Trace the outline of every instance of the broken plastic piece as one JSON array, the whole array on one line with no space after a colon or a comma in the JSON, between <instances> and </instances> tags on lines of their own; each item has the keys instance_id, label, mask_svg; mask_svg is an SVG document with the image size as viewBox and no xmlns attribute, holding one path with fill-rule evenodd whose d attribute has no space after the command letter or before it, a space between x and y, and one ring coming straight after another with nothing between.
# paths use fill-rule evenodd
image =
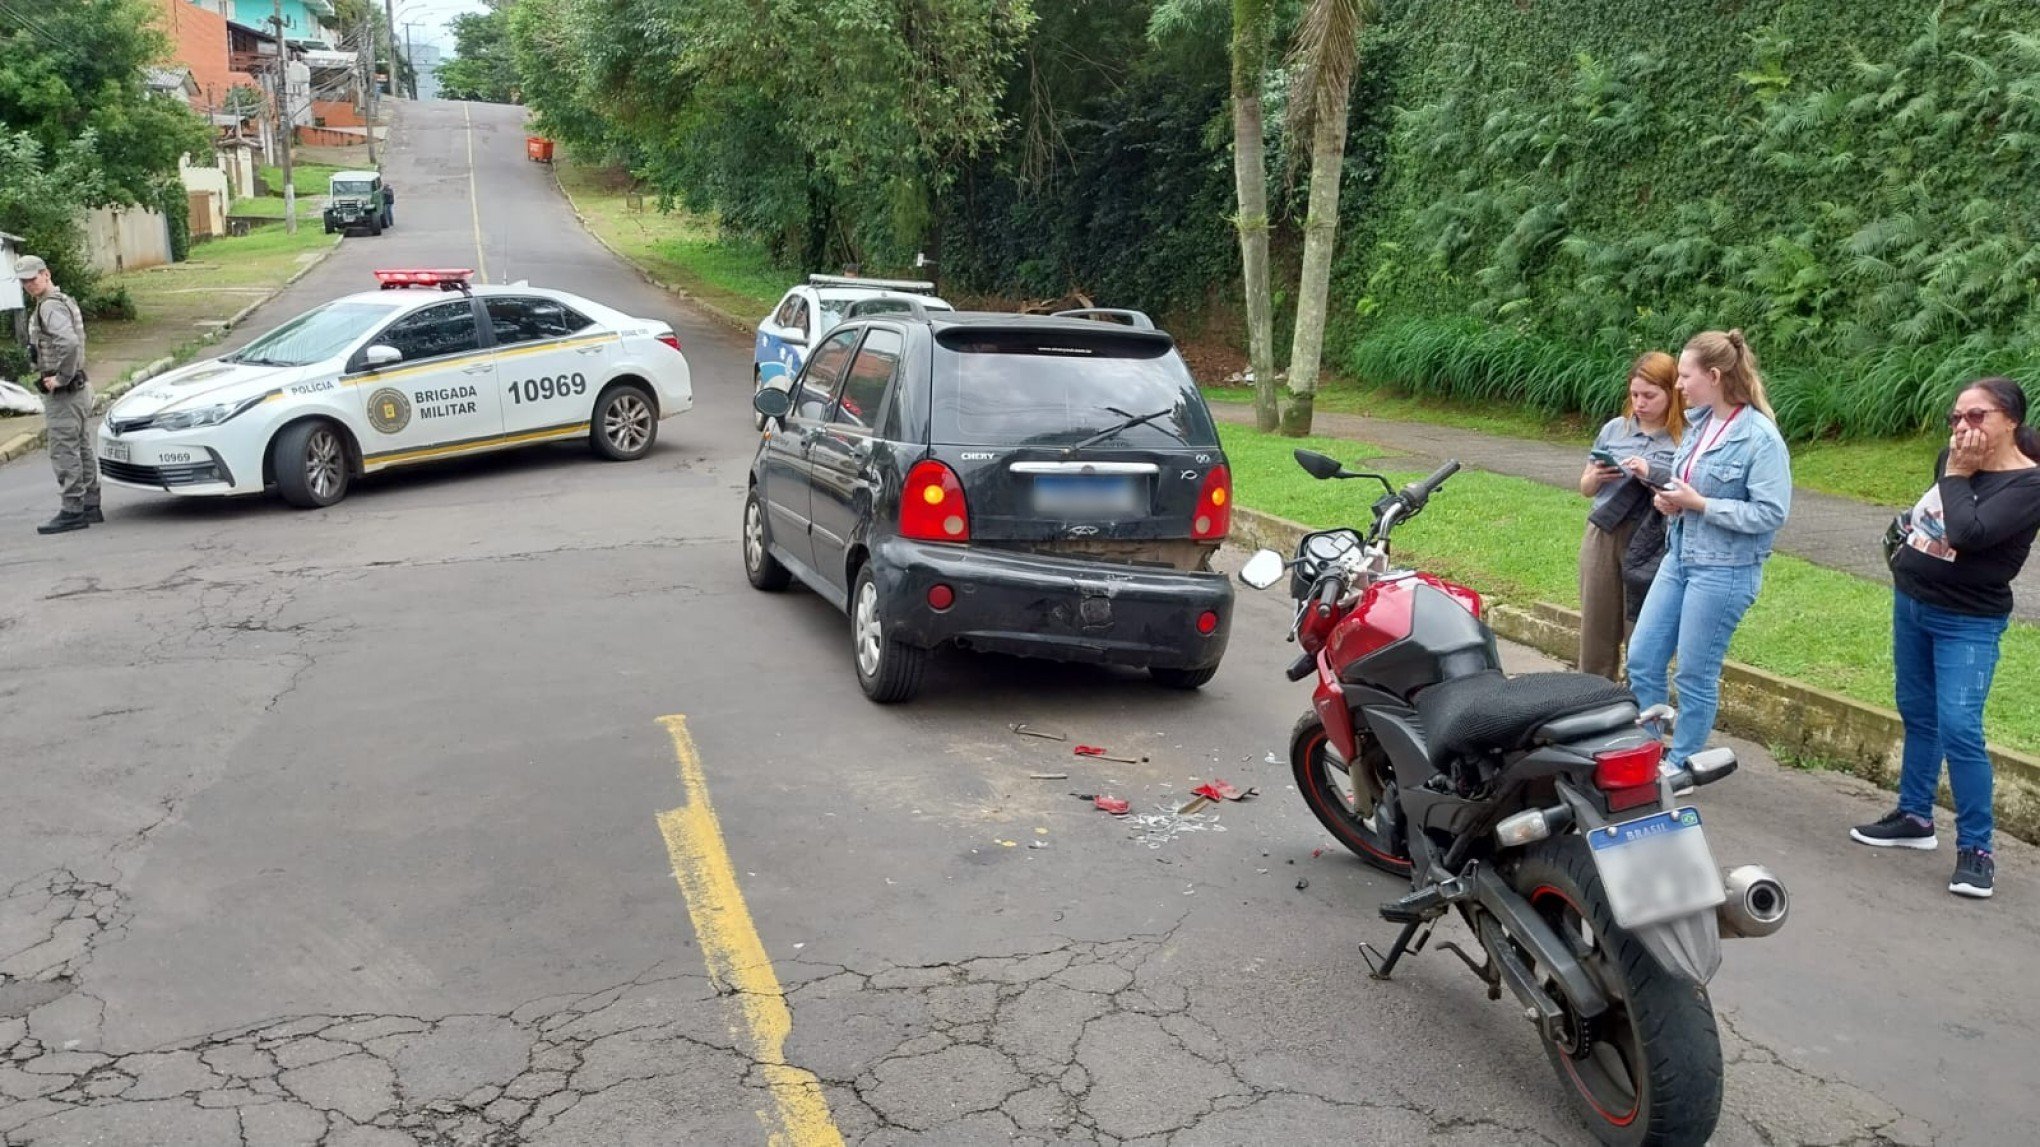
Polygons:
<instances>
[{"instance_id":1,"label":"broken plastic piece","mask_svg":"<svg viewBox=\"0 0 2040 1147\"><path fill-rule=\"evenodd\" d=\"M1130 802L1124 799L1103 795L1098 795L1093 798L1094 806L1098 809L1116 816L1124 816L1130 812Z\"/></svg>"}]
</instances>

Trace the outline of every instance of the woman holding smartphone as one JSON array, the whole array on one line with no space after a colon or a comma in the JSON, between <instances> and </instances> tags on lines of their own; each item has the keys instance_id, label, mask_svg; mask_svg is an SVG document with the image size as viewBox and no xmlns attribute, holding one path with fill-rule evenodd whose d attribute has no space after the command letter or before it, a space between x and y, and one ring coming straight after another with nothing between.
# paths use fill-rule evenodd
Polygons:
<instances>
[{"instance_id":1,"label":"woman holding smartphone","mask_svg":"<svg viewBox=\"0 0 2040 1147\"><path fill-rule=\"evenodd\" d=\"M1685 427L1675 388L1677 364L1669 354L1652 350L1635 359L1628 374L1628 399L1622 414L1606 423L1597 435L1578 485L1581 495L1594 499L1580 547L1581 630L1578 664L1581 671L1615 679L1621 668L1621 649L1629 627L1624 601L1623 558L1642 519L1653 512L1650 489L1620 468L1624 459L1639 458L1654 469L1667 470Z\"/></svg>"},{"instance_id":2,"label":"woman holding smartphone","mask_svg":"<svg viewBox=\"0 0 2040 1147\"><path fill-rule=\"evenodd\" d=\"M1757 363L1740 330L1703 332L1689 341L1678 360L1677 382L1686 402L1690 428L1661 484L1641 457L1624 460L1630 475L1660 485L1652 504L1668 518L1667 551L1642 608L1630 644L1627 665L1631 689L1645 708L1668 701L1668 666L1676 653L1679 713L1667 762L1677 767L1707 745L1718 707L1719 676L1733 633L1761 587L1763 566L1789 510L1792 492L1789 454L1769 409Z\"/></svg>"}]
</instances>

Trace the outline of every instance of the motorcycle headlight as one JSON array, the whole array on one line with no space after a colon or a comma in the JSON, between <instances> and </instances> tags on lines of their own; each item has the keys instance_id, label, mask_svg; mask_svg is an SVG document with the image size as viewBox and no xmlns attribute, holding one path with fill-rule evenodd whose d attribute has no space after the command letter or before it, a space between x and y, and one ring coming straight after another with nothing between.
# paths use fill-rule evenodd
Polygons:
<instances>
[{"instance_id":1,"label":"motorcycle headlight","mask_svg":"<svg viewBox=\"0 0 2040 1147\"><path fill-rule=\"evenodd\" d=\"M176 430L215 425L229 420L260 402L261 395L235 403L214 405L168 412L157 415L153 422L157 429Z\"/></svg>"}]
</instances>

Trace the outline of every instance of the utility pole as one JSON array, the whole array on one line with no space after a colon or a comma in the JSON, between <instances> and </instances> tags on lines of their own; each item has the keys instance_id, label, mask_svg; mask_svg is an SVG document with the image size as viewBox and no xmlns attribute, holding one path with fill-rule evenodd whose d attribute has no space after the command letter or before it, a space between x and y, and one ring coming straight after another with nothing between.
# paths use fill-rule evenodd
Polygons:
<instances>
[{"instance_id":1,"label":"utility pole","mask_svg":"<svg viewBox=\"0 0 2040 1147\"><path fill-rule=\"evenodd\" d=\"M287 69L288 51L284 33L284 20L282 14L282 0L274 0L274 13L272 18L277 44L276 82L279 112L284 191L286 233L294 235L297 229L292 159L292 145L295 125L290 103Z\"/></svg>"},{"instance_id":2,"label":"utility pole","mask_svg":"<svg viewBox=\"0 0 2040 1147\"><path fill-rule=\"evenodd\" d=\"M406 22L404 26L405 32L405 55L411 71L411 98L415 103L419 98L415 57L411 29L415 26L414 22Z\"/></svg>"},{"instance_id":3,"label":"utility pole","mask_svg":"<svg viewBox=\"0 0 2040 1147\"><path fill-rule=\"evenodd\" d=\"M385 0L386 27L390 37L392 53L391 80L392 97L399 96L398 79L398 74L396 70L396 38L398 25L395 20L394 7L395 0Z\"/></svg>"},{"instance_id":4,"label":"utility pole","mask_svg":"<svg viewBox=\"0 0 2040 1147\"><path fill-rule=\"evenodd\" d=\"M363 98L368 154L368 164L371 169L377 168L375 134L376 125L375 112L375 39L371 8L364 11L358 34L360 39L359 47L362 52L364 89Z\"/></svg>"}]
</instances>

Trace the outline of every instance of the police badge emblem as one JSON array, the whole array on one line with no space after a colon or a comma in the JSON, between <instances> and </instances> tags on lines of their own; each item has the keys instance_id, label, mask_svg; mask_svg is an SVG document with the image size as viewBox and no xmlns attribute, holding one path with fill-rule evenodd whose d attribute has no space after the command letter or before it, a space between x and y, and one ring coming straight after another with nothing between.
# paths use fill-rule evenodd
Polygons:
<instances>
[{"instance_id":1,"label":"police badge emblem","mask_svg":"<svg viewBox=\"0 0 2040 1147\"><path fill-rule=\"evenodd\" d=\"M367 403L367 418L376 431L386 434L396 434L408 424L411 414L411 405L405 394L393 388L382 388L371 394Z\"/></svg>"}]
</instances>

